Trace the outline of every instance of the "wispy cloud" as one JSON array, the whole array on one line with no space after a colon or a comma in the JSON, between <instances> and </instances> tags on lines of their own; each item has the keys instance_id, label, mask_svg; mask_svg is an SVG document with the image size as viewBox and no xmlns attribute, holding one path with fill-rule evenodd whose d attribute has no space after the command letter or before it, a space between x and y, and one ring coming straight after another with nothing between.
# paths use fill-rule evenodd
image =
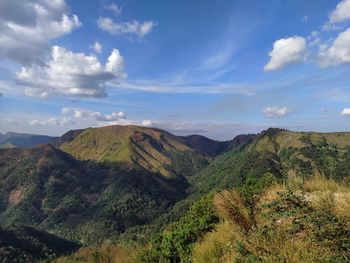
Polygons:
<instances>
[{"instance_id":1,"label":"wispy cloud","mask_svg":"<svg viewBox=\"0 0 350 263\"><path fill-rule=\"evenodd\" d=\"M243 85L235 84L222 84L220 83L207 85L182 83L181 82L172 84L148 80L129 80L127 81L112 81L108 83L109 86L120 89L140 91L150 92L157 93L190 93L213 94L219 94L232 93L250 95L250 96L255 95L253 91Z\"/></svg>"},{"instance_id":2,"label":"wispy cloud","mask_svg":"<svg viewBox=\"0 0 350 263\"><path fill-rule=\"evenodd\" d=\"M101 17L97 20L97 24L99 28L110 33L112 35L134 35L140 38L144 37L149 34L156 25L155 21L150 21L140 22L136 20L134 20L130 22L117 22L112 19L113 18L107 17Z\"/></svg>"},{"instance_id":3,"label":"wispy cloud","mask_svg":"<svg viewBox=\"0 0 350 263\"><path fill-rule=\"evenodd\" d=\"M114 15L118 16L122 14L122 7L121 7L114 3L109 3L111 4L106 4L102 6L107 10L111 11Z\"/></svg>"}]
</instances>

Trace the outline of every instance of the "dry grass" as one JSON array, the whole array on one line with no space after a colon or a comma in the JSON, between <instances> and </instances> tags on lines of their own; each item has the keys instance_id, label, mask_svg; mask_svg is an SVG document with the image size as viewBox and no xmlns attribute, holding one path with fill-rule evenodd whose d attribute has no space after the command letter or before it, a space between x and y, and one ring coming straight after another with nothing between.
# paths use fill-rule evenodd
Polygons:
<instances>
[{"instance_id":1,"label":"dry grass","mask_svg":"<svg viewBox=\"0 0 350 263\"><path fill-rule=\"evenodd\" d=\"M298 263L321 262L330 262L333 256L332 251L328 248L322 247L308 239L308 236L296 236L291 239L287 238L289 234L281 227L271 235L263 235L251 231L249 235L244 235L236 226L226 222L220 224L215 232L210 233L205 236L202 242L196 244L193 251L192 257L193 263L226 263L238 261L238 262L278 262ZM246 250L251 256L249 261L247 255L242 255L238 244Z\"/></svg>"},{"instance_id":2,"label":"dry grass","mask_svg":"<svg viewBox=\"0 0 350 263\"><path fill-rule=\"evenodd\" d=\"M326 192L324 191L339 192L349 192L350 188L347 186L340 184L340 183L330 179L328 179L321 175L315 175L309 179L304 182L303 186L303 190L306 192L312 192L319 191Z\"/></svg>"},{"instance_id":3,"label":"dry grass","mask_svg":"<svg viewBox=\"0 0 350 263\"><path fill-rule=\"evenodd\" d=\"M227 220L239 226L247 233L253 226L253 222L249 216L249 212L243 203L239 195L235 190L231 191L226 190L221 193L216 195L214 198L214 203L220 215L221 215Z\"/></svg>"},{"instance_id":4,"label":"dry grass","mask_svg":"<svg viewBox=\"0 0 350 263\"><path fill-rule=\"evenodd\" d=\"M92 263L130 263L135 262L137 252L139 251L139 248L134 246L118 246L107 243L105 243L97 247L87 248L83 248L79 250L73 255L59 258L54 262L61 263L73 263L77 262Z\"/></svg>"},{"instance_id":5,"label":"dry grass","mask_svg":"<svg viewBox=\"0 0 350 263\"><path fill-rule=\"evenodd\" d=\"M247 240L243 241L245 248L253 255L259 258L264 262L279 262L298 263L321 262L328 262L332 257L332 252L327 248L318 246L318 245L312 242L305 236L296 236L291 239L287 238L288 234L283 228L276 228L276 231L270 235L262 235L260 234L250 235Z\"/></svg>"},{"instance_id":6,"label":"dry grass","mask_svg":"<svg viewBox=\"0 0 350 263\"><path fill-rule=\"evenodd\" d=\"M214 202L219 212L225 219L224 223L219 224L215 231L207 234L202 241L195 244L192 255L193 263L218 262L277 262L299 263L320 262L330 262L344 259L343 257L339 258L339 254L330 247L321 242L315 242L308 229L301 228L295 233L291 235L291 230L298 221L293 213L289 215L285 212L276 222L276 213L269 208L269 204L276 203L281 197L281 193L294 189L294 194L303 196L318 210L331 208L336 214L343 217L350 216L350 187L335 182L318 175L304 182L293 176L292 182L288 181L285 185L277 184L266 190L257 204L254 217L255 227L252 223L247 210L236 191L225 191L215 196ZM290 184L299 186L292 189Z\"/></svg>"},{"instance_id":7,"label":"dry grass","mask_svg":"<svg viewBox=\"0 0 350 263\"><path fill-rule=\"evenodd\" d=\"M228 261L231 256L230 254L233 248L235 242L236 236L240 235L241 231L227 221L218 225L216 231L211 232L204 236L203 240L195 245L192 256L192 261L195 263L211 263L224 262Z\"/></svg>"},{"instance_id":8,"label":"dry grass","mask_svg":"<svg viewBox=\"0 0 350 263\"><path fill-rule=\"evenodd\" d=\"M346 217L350 217L350 187L346 185L342 184L330 179L328 179L320 175L317 175L304 182L303 189L306 193L307 199L317 207L322 207L327 206L333 210L338 215Z\"/></svg>"}]
</instances>

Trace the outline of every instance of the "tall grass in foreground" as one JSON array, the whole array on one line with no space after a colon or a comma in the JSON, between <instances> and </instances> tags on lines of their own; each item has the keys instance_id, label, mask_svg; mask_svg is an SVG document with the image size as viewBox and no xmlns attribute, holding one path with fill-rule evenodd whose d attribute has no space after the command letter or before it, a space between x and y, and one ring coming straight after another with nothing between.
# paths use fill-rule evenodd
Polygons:
<instances>
[{"instance_id":1,"label":"tall grass in foreground","mask_svg":"<svg viewBox=\"0 0 350 263\"><path fill-rule=\"evenodd\" d=\"M214 201L218 211L224 221L217 226L216 231L206 234L203 239L194 246L192 257L192 261L200 263L209 262L288 262L295 263L326 262L350 262L350 201L349 197L350 189L347 185L319 176L315 176L305 181L297 188L293 181L292 185L275 185L266 189L260 196L253 209L253 215L248 216L248 211L237 190L225 191L215 196Z\"/></svg>"}]
</instances>

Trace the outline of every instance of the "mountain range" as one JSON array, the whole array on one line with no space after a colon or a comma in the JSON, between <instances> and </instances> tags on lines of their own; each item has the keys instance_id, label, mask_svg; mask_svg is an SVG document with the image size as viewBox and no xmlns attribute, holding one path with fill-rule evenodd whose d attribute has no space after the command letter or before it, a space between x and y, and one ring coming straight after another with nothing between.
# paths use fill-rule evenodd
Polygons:
<instances>
[{"instance_id":1,"label":"mountain range","mask_svg":"<svg viewBox=\"0 0 350 263\"><path fill-rule=\"evenodd\" d=\"M36 137L35 135L7 134L7 139L2 139L4 147L9 142L7 149L0 149L0 225L6 233L29 231L29 227L36 231L50 235L54 238L73 244L70 249L63 251L47 243L50 238L42 240L35 253L31 250L23 251L23 246L18 245L35 239L19 233L10 249L6 242L0 241L0 255L25 255L29 259L34 260L46 258L41 250L50 248L54 256L72 252L82 246L98 245L107 240L118 243L123 242L150 242L149 237L165 229L182 218L194 203L206 196L221 191L251 184L261 178L274 178L278 180L285 180L292 177L305 178L315 174L322 175L336 180L349 181L350 165L350 133L327 133L293 132L286 130L271 128L258 134L240 135L229 141L221 142L197 135L185 136L177 136L160 129L128 125L126 126L111 126L70 131L60 137ZM160 262L169 262L156 259Z\"/></svg>"},{"instance_id":2,"label":"mountain range","mask_svg":"<svg viewBox=\"0 0 350 263\"><path fill-rule=\"evenodd\" d=\"M34 146L38 144L49 143L55 144L58 141L59 137L55 137L44 135L39 135L29 134L10 132L6 132L8 133L2 134L0 132L0 148L12 148L21 147L19 148L26 147L30 147Z\"/></svg>"}]
</instances>

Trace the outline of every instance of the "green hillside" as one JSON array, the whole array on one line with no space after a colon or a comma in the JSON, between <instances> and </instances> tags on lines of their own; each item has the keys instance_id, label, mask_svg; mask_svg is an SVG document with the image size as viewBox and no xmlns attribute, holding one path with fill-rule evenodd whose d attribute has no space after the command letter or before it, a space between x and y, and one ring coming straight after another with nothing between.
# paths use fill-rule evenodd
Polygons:
<instances>
[{"instance_id":1,"label":"green hillside","mask_svg":"<svg viewBox=\"0 0 350 263\"><path fill-rule=\"evenodd\" d=\"M178 158L182 158L184 162L189 162L191 168L207 164L205 156L186 145L181 139L167 132L161 130L149 128L127 125L129 126L110 126L102 128L93 128L87 129L78 134L74 139L63 143L60 148L64 151L69 153L76 158L80 160L86 160L100 162L117 162L123 165L127 168L136 167L140 167L152 172L158 172L164 176L179 175L174 164Z\"/></svg>"},{"instance_id":2,"label":"green hillside","mask_svg":"<svg viewBox=\"0 0 350 263\"><path fill-rule=\"evenodd\" d=\"M296 262L302 258L316 260L311 262L329 262L321 260L334 258L340 262L349 257L350 242L348 237L350 222L348 201L350 166L350 133L324 133L294 132L278 129L269 129L257 135L241 135L231 141L220 143L201 136L177 137L163 130L132 126L112 126L108 127L71 131L62 137L60 150L48 144L29 149L12 149L0 150L0 226L9 227L15 222L40 229L86 246L99 246L83 248L69 257L61 258L58 262L117 262L120 257L126 262L237 262L279 262L285 258L289 262ZM316 254L283 254L289 247L293 251L304 245L314 249ZM331 192L329 210L318 207L314 200L329 196ZM258 244L269 240L283 244L275 252L269 243L262 251ZM297 243L285 243L283 237L294 238L298 234ZM282 229L274 225L279 220L290 222ZM322 225L326 234L314 229L318 222ZM260 241L255 243L245 231ZM222 206L228 202L235 210ZM334 225L326 225L327 220L334 220ZM321 211L330 211L331 219ZM325 257L317 257L316 253L324 253ZM325 221L317 221L318 214ZM233 245L226 248L225 241ZM341 244L336 240L340 234Z\"/></svg>"},{"instance_id":3,"label":"green hillside","mask_svg":"<svg viewBox=\"0 0 350 263\"><path fill-rule=\"evenodd\" d=\"M269 129L259 134L254 142L244 145L237 149L232 150L219 156L205 168L193 176L190 181L193 186L193 191L208 192L214 189L218 190L235 186L243 183L252 178L256 178L266 174L270 174L278 178L285 178L292 175L298 175L303 177L307 177L317 173L328 177L347 180L350 174L350 133L317 133L295 132L277 129Z\"/></svg>"},{"instance_id":4,"label":"green hillside","mask_svg":"<svg viewBox=\"0 0 350 263\"><path fill-rule=\"evenodd\" d=\"M68 154L49 145L42 145L31 149L9 149L0 151L0 201L0 225L7 226L15 222L20 224L31 225L69 239L86 244L99 242L110 237L116 237L131 227L148 223L185 195L186 182L174 179L167 179L160 175L143 170L126 170L118 164L108 163L84 162L76 160Z\"/></svg>"},{"instance_id":5,"label":"green hillside","mask_svg":"<svg viewBox=\"0 0 350 263\"><path fill-rule=\"evenodd\" d=\"M0 258L2 263L25 262L33 262L39 260L54 258L60 256L76 251L79 247L79 245L73 242L62 239L48 233L28 227L18 226L20 227L13 227L4 229L0 227Z\"/></svg>"}]
</instances>

